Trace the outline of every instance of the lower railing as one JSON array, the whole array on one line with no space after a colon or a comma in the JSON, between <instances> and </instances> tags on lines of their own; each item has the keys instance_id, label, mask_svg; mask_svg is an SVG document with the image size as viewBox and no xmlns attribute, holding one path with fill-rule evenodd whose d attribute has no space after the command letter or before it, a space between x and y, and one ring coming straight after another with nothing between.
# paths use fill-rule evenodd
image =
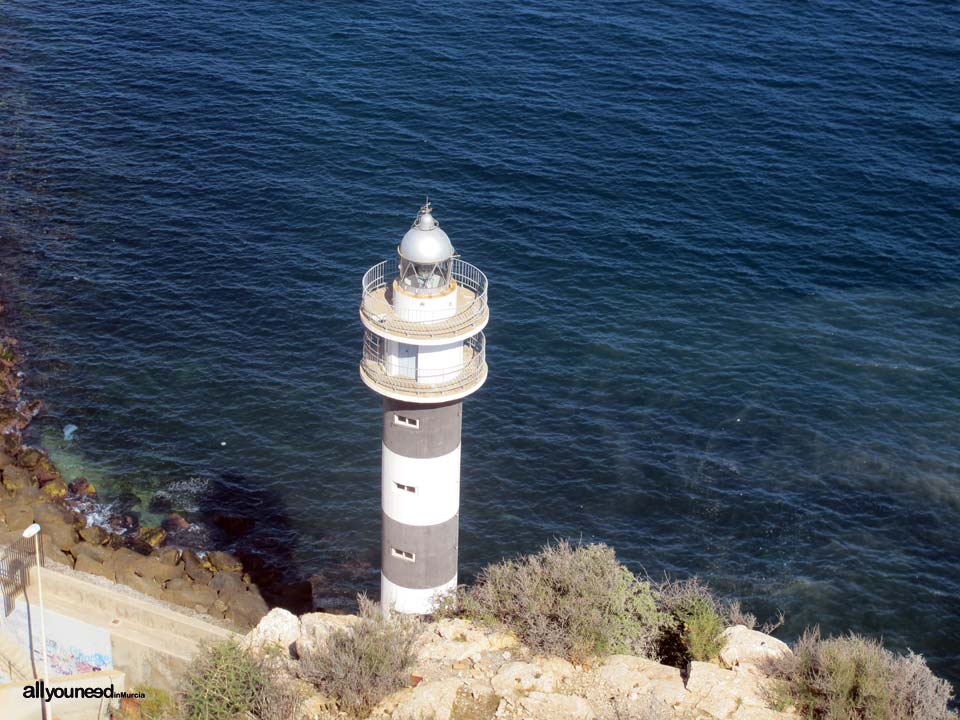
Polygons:
<instances>
[{"instance_id":1,"label":"lower railing","mask_svg":"<svg viewBox=\"0 0 960 720\"><path fill-rule=\"evenodd\" d=\"M405 357L387 352L387 340L367 331L364 340L363 356L360 367L363 374L371 383L393 392L420 398L435 397L458 393L482 382L486 375L485 340L483 333L479 333L463 342L463 359L461 363L442 368L418 368L416 355Z\"/></svg>"}]
</instances>

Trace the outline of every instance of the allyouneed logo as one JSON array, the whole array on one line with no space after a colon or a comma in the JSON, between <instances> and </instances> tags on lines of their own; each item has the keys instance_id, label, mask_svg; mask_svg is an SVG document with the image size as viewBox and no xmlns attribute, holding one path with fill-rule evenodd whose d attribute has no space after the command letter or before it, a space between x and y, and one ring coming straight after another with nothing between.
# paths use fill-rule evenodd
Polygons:
<instances>
[{"instance_id":1,"label":"allyouneed logo","mask_svg":"<svg viewBox=\"0 0 960 720\"><path fill-rule=\"evenodd\" d=\"M41 699L48 703L55 699L96 699L133 698L142 699L146 696L142 693L115 691L114 685L95 687L66 687L62 686L46 687L43 680L38 680L32 685L25 685L23 689L23 696L27 699Z\"/></svg>"}]
</instances>

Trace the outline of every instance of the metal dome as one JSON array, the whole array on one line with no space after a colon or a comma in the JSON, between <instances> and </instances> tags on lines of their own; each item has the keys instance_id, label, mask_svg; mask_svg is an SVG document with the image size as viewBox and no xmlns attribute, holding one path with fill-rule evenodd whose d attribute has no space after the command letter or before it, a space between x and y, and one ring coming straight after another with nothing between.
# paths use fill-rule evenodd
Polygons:
<instances>
[{"instance_id":1,"label":"metal dome","mask_svg":"<svg viewBox=\"0 0 960 720\"><path fill-rule=\"evenodd\" d=\"M440 263L450 259L456 253L447 235L441 228L433 216L429 200L422 206L411 228L404 236L399 247L399 253L401 257L413 263L422 264Z\"/></svg>"}]
</instances>

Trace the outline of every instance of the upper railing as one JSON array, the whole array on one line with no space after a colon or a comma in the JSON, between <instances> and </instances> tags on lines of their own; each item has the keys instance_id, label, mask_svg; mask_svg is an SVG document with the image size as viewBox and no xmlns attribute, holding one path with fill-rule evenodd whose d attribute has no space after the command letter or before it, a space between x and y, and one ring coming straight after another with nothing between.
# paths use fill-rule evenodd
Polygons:
<instances>
[{"instance_id":1,"label":"upper railing","mask_svg":"<svg viewBox=\"0 0 960 720\"><path fill-rule=\"evenodd\" d=\"M414 339L452 337L468 332L475 328L481 329L488 316L486 275L476 267L455 257L452 266L452 278L456 285L458 307L455 314L451 316L448 310L428 310L408 311L402 320L394 310L392 305L393 281L398 277L399 265L396 259L383 261L369 269L363 277L362 288L361 314L374 330L381 329L386 332Z\"/></svg>"},{"instance_id":2,"label":"upper railing","mask_svg":"<svg viewBox=\"0 0 960 720\"><path fill-rule=\"evenodd\" d=\"M475 391L486 380L487 370L485 351L485 339L482 332L464 341L462 358L458 364L441 368L423 368L388 353L387 340L367 331L364 340L363 356L360 365L361 375L366 383L377 392L394 398L411 400L415 402L434 402L467 395Z\"/></svg>"}]
</instances>

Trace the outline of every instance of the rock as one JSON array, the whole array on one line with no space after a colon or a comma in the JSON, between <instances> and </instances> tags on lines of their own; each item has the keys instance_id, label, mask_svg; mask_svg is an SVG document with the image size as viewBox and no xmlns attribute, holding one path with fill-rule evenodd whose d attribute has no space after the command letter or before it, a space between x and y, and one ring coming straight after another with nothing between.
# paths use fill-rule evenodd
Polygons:
<instances>
[{"instance_id":1,"label":"rock","mask_svg":"<svg viewBox=\"0 0 960 720\"><path fill-rule=\"evenodd\" d=\"M148 509L150 513L158 514L171 511L173 504L172 499L167 495L163 493L155 493L150 499L148 505Z\"/></svg>"},{"instance_id":2,"label":"rock","mask_svg":"<svg viewBox=\"0 0 960 720\"><path fill-rule=\"evenodd\" d=\"M508 634L493 632L475 625L469 621L462 619L443 619L428 627L418 639L415 648L419 662L426 663L432 661L437 661L448 664L464 660L474 655L492 651L498 651L516 645L516 638Z\"/></svg>"},{"instance_id":3,"label":"rock","mask_svg":"<svg viewBox=\"0 0 960 720\"><path fill-rule=\"evenodd\" d=\"M207 559L212 565L214 569L225 571L233 571L242 573L243 569L241 562L235 557L226 552L216 551L207 552Z\"/></svg>"},{"instance_id":4,"label":"rock","mask_svg":"<svg viewBox=\"0 0 960 720\"><path fill-rule=\"evenodd\" d=\"M44 455L41 451L35 448L26 447L22 450L18 458L18 462L22 467L32 469L43 459Z\"/></svg>"},{"instance_id":5,"label":"rock","mask_svg":"<svg viewBox=\"0 0 960 720\"><path fill-rule=\"evenodd\" d=\"M28 506L13 506L7 507L4 511L5 523L10 531L15 531L19 534L33 523L33 510Z\"/></svg>"},{"instance_id":6,"label":"rock","mask_svg":"<svg viewBox=\"0 0 960 720\"><path fill-rule=\"evenodd\" d=\"M520 700L520 706L532 720L556 720L560 718L567 720L593 720L595 713L589 702L584 698L572 695L541 693L543 692L533 692Z\"/></svg>"},{"instance_id":7,"label":"rock","mask_svg":"<svg viewBox=\"0 0 960 720\"><path fill-rule=\"evenodd\" d=\"M726 629L722 635L725 641L724 649L720 652L720 659L726 667L732 669L740 665L749 665L760 666L766 659L778 657L792 653L789 647L783 642L769 635L748 628L742 625L738 625Z\"/></svg>"},{"instance_id":8,"label":"rock","mask_svg":"<svg viewBox=\"0 0 960 720\"><path fill-rule=\"evenodd\" d=\"M360 619L354 615L337 615L318 612L303 614L300 619L301 624L300 633L297 639L295 648L297 655L301 657L319 648L329 634L335 630L350 627Z\"/></svg>"},{"instance_id":9,"label":"rock","mask_svg":"<svg viewBox=\"0 0 960 720\"><path fill-rule=\"evenodd\" d=\"M154 580L128 571L126 572L117 574L117 582L126 586L136 591L155 598L165 598L165 590Z\"/></svg>"},{"instance_id":10,"label":"rock","mask_svg":"<svg viewBox=\"0 0 960 720\"><path fill-rule=\"evenodd\" d=\"M183 566L176 564L172 565L167 563L162 562L160 558L156 556L151 556L143 559L138 566L137 573L145 577L149 577L162 584L174 579L181 578L184 573Z\"/></svg>"},{"instance_id":11,"label":"rock","mask_svg":"<svg viewBox=\"0 0 960 720\"><path fill-rule=\"evenodd\" d=\"M190 550L184 550L182 554L185 570L188 576L198 583L203 584L208 584L212 578L212 572L204 566L200 559L194 551Z\"/></svg>"},{"instance_id":12,"label":"rock","mask_svg":"<svg viewBox=\"0 0 960 720\"><path fill-rule=\"evenodd\" d=\"M101 563L89 556L83 554L79 554L76 559L75 570L108 578L112 581L114 578L112 571L107 568Z\"/></svg>"},{"instance_id":13,"label":"rock","mask_svg":"<svg viewBox=\"0 0 960 720\"><path fill-rule=\"evenodd\" d=\"M242 644L246 647L252 649L265 649L271 646L278 646L291 655L294 653L296 642L300 634L300 620L290 612L282 608L274 608L268 612L244 638Z\"/></svg>"},{"instance_id":14,"label":"rock","mask_svg":"<svg viewBox=\"0 0 960 720\"><path fill-rule=\"evenodd\" d=\"M5 468L5 467L14 463L14 459L8 454L6 452L0 451L0 469Z\"/></svg>"},{"instance_id":15,"label":"rock","mask_svg":"<svg viewBox=\"0 0 960 720\"><path fill-rule=\"evenodd\" d=\"M503 665L491 681L492 687L498 695L509 699L521 694L531 692L551 693L556 691L565 680L573 676L575 669L569 662L558 658L550 658L534 664L523 662L511 662Z\"/></svg>"},{"instance_id":16,"label":"rock","mask_svg":"<svg viewBox=\"0 0 960 720\"><path fill-rule=\"evenodd\" d=\"M421 720L426 717L435 720L451 720L453 709L463 682L457 678L448 678L432 682L422 683L416 687L402 691L402 696L396 708L391 716L394 720Z\"/></svg>"},{"instance_id":17,"label":"rock","mask_svg":"<svg viewBox=\"0 0 960 720\"><path fill-rule=\"evenodd\" d=\"M71 493L80 497L88 497L96 495L96 487L86 479L81 477L76 479L68 485L69 490Z\"/></svg>"},{"instance_id":18,"label":"rock","mask_svg":"<svg viewBox=\"0 0 960 720\"><path fill-rule=\"evenodd\" d=\"M209 584L211 588L215 590L222 596L228 597L232 595L246 590L246 584L243 582L242 577L239 573L233 572L217 571L213 576Z\"/></svg>"},{"instance_id":19,"label":"rock","mask_svg":"<svg viewBox=\"0 0 960 720\"><path fill-rule=\"evenodd\" d=\"M255 626L263 616L267 614L269 608L257 589L252 589L224 599L229 605L224 617L243 628L249 628ZM216 594L213 590L208 588L210 592Z\"/></svg>"},{"instance_id":20,"label":"rock","mask_svg":"<svg viewBox=\"0 0 960 720\"><path fill-rule=\"evenodd\" d=\"M744 705L739 708L730 718L730 720L796 720L796 716L785 712L780 712L770 709Z\"/></svg>"},{"instance_id":21,"label":"rock","mask_svg":"<svg viewBox=\"0 0 960 720\"><path fill-rule=\"evenodd\" d=\"M161 527L169 533L172 533L189 527L190 523L177 513L171 513L161 522Z\"/></svg>"},{"instance_id":22,"label":"rock","mask_svg":"<svg viewBox=\"0 0 960 720\"><path fill-rule=\"evenodd\" d=\"M179 563L181 556L181 552L179 548L173 547L164 547L157 552L156 555L157 559L164 564L171 565L176 565Z\"/></svg>"},{"instance_id":23,"label":"rock","mask_svg":"<svg viewBox=\"0 0 960 720\"><path fill-rule=\"evenodd\" d=\"M683 704L695 709L697 713L705 714L719 720L724 720L743 707L767 708L762 683L766 681L760 674L752 672L737 672L725 669L711 663L694 661L690 663L686 687L690 694Z\"/></svg>"},{"instance_id":24,"label":"rock","mask_svg":"<svg viewBox=\"0 0 960 720\"><path fill-rule=\"evenodd\" d=\"M336 717L336 701L330 697L320 694L311 694L303 703L301 710L301 717L305 720L327 720L327 718Z\"/></svg>"},{"instance_id":25,"label":"rock","mask_svg":"<svg viewBox=\"0 0 960 720\"><path fill-rule=\"evenodd\" d=\"M41 503L33 506L34 521L43 526L54 523L65 524L69 524L73 522L73 517L71 513L58 504L50 503Z\"/></svg>"},{"instance_id":26,"label":"rock","mask_svg":"<svg viewBox=\"0 0 960 720\"><path fill-rule=\"evenodd\" d=\"M85 542L96 545L103 545L108 541L109 537L108 533L102 528L98 526L88 526L80 529L79 534L80 536Z\"/></svg>"},{"instance_id":27,"label":"rock","mask_svg":"<svg viewBox=\"0 0 960 720\"><path fill-rule=\"evenodd\" d=\"M111 515L107 522L111 529L117 533L123 533L135 530L139 527L140 520L139 513L131 511L124 512Z\"/></svg>"},{"instance_id":28,"label":"rock","mask_svg":"<svg viewBox=\"0 0 960 720\"><path fill-rule=\"evenodd\" d=\"M207 586L195 584L184 578L175 578L166 583L164 594L164 599L177 604L193 608L200 606L205 610L213 606L217 599L216 592Z\"/></svg>"},{"instance_id":29,"label":"rock","mask_svg":"<svg viewBox=\"0 0 960 720\"><path fill-rule=\"evenodd\" d=\"M73 553L78 559L85 557L94 561L102 565L111 551L104 546L84 542L80 542L73 548Z\"/></svg>"},{"instance_id":30,"label":"rock","mask_svg":"<svg viewBox=\"0 0 960 720\"><path fill-rule=\"evenodd\" d=\"M489 684L473 682L469 687L465 685L460 687L451 714L451 720L493 720L499 707L500 699Z\"/></svg>"},{"instance_id":31,"label":"rock","mask_svg":"<svg viewBox=\"0 0 960 720\"><path fill-rule=\"evenodd\" d=\"M166 531L159 527L141 527L138 532L137 538L152 548L157 548L162 544L166 536Z\"/></svg>"},{"instance_id":32,"label":"rock","mask_svg":"<svg viewBox=\"0 0 960 720\"><path fill-rule=\"evenodd\" d=\"M688 694L683 682L679 669L663 665L653 661L638 657L626 655L615 655L607 658L596 672L599 679L620 697L627 697L632 694L650 696L667 704L673 706L684 701Z\"/></svg>"},{"instance_id":33,"label":"rock","mask_svg":"<svg viewBox=\"0 0 960 720\"><path fill-rule=\"evenodd\" d=\"M69 525L62 522L49 522L41 527L41 533L45 535L52 541L55 546L64 551L70 551L78 541L79 537L77 532L72 525Z\"/></svg>"},{"instance_id":34,"label":"rock","mask_svg":"<svg viewBox=\"0 0 960 720\"><path fill-rule=\"evenodd\" d=\"M25 468L13 465L9 465L3 468L2 475L2 481L4 486L9 490L13 491L30 486L32 482L30 471Z\"/></svg>"},{"instance_id":35,"label":"rock","mask_svg":"<svg viewBox=\"0 0 960 720\"><path fill-rule=\"evenodd\" d=\"M45 499L59 501L64 499L67 495L68 489L67 483L61 478L56 478L45 483L42 487L41 494Z\"/></svg>"}]
</instances>

